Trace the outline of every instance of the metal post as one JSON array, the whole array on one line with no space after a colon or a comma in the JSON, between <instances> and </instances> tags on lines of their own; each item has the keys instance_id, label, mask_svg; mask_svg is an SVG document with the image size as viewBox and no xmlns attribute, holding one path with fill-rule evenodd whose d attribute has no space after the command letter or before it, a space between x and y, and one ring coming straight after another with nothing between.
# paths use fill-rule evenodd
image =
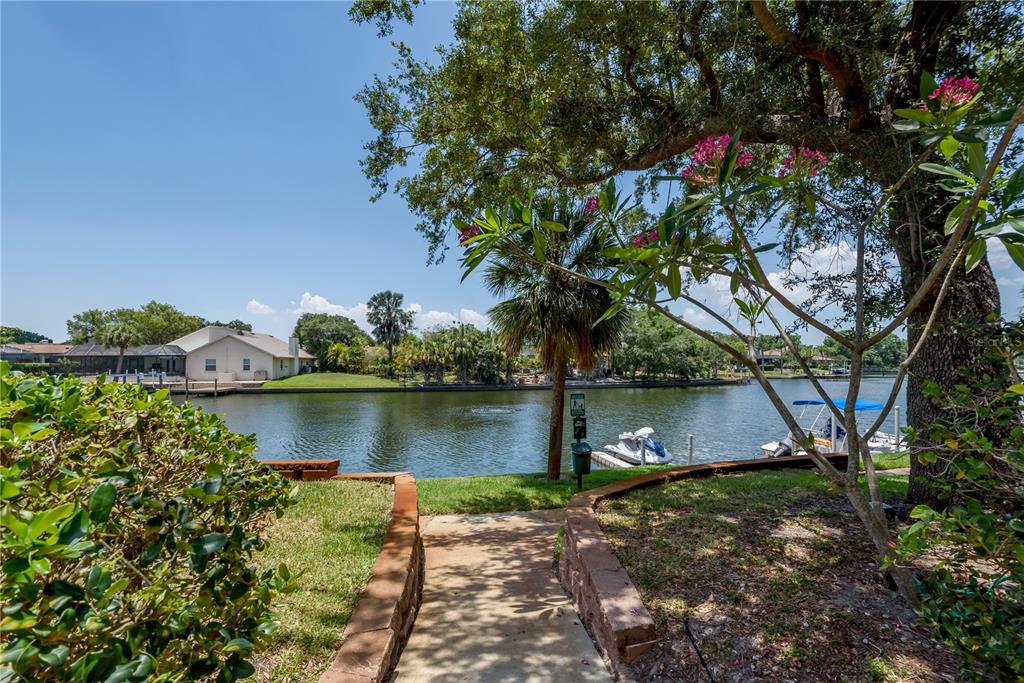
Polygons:
<instances>
[{"instance_id":1,"label":"metal post","mask_svg":"<svg viewBox=\"0 0 1024 683\"><path fill-rule=\"evenodd\" d=\"M899 453L901 439L900 414L900 407L896 406L894 409L894 420L895 430L894 434L895 444L895 451Z\"/></svg>"},{"instance_id":2,"label":"metal post","mask_svg":"<svg viewBox=\"0 0 1024 683\"><path fill-rule=\"evenodd\" d=\"M214 382L214 397L218 397L218 381L215 377Z\"/></svg>"},{"instance_id":3,"label":"metal post","mask_svg":"<svg viewBox=\"0 0 1024 683\"><path fill-rule=\"evenodd\" d=\"M832 453L837 453L837 418L833 413L831 421L831 449Z\"/></svg>"},{"instance_id":4,"label":"metal post","mask_svg":"<svg viewBox=\"0 0 1024 683\"><path fill-rule=\"evenodd\" d=\"M189 393L188 381L187 376L184 381L185 395L186 401L188 398L188 391Z\"/></svg>"},{"instance_id":5,"label":"metal post","mask_svg":"<svg viewBox=\"0 0 1024 683\"><path fill-rule=\"evenodd\" d=\"M646 466L646 441L643 437L640 440L640 452L641 466Z\"/></svg>"},{"instance_id":6,"label":"metal post","mask_svg":"<svg viewBox=\"0 0 1024 683\"><path fill-rule=\"evenodd\" d=\"M688 438L688 465L693 465L693 453L694 435L689 433Z\"/></svg>"}]
</instances>

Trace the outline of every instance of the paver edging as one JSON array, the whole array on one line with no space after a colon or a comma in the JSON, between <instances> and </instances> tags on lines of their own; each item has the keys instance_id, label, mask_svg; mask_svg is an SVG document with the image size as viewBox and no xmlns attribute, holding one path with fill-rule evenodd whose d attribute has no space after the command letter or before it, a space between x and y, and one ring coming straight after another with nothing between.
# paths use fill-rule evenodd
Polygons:
<instances>
[{"instance_id":1,"label":"paver edging","mask_svg":"<svg viewBox=\"0 0 1024 683\"><path fill-rule=\"evenodd\" d=\"M305 481L328 479L333 477L337 474L340 463L340 459L270 459L258 461L263 465L289 479Z\"/></svg>"},{"instance_id":2,"label":"paver edging","mask_svg":"<svg viewBox=\"0 0 1024 683\"><path fill-rule=\"evenodd\" d=\"M332 662L319 678L320 683L377 683L386 679L394 667L415 620L422 594L424 555L419 525L418 504L415 479L410 472L339 474L332 479L376 480L392 483L394 493L391 517L382 548L368 580L347 624Z\"/></svg>"},{"instance_id":3,"label":"paver edging","mask_svg":"<svg viewBox=\"0 0 1024 683\"><path fill-rule=\"evenodd\" d=\"M628 679L629 674L627 666L650 649L657 641L654 620L644 605L639 593L615 555L597 520L596 507L603 500L623 495L638 489L690 478L707 477L725 473L792 468L807 468L815 466L808 456L785 457L723 462L686 466L641 475L577 494L567 504L564 541L559 566L559 580L571 597L583 623L604 655L616 680ZM845 465L846 454L826 456L835 465Z\"/></svg>"}]
</instances>

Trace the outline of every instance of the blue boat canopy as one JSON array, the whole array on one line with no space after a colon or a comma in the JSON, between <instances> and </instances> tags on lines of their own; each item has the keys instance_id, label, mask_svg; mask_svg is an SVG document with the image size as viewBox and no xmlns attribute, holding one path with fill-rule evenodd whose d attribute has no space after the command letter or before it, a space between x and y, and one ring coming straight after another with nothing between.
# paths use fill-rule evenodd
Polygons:
<instances>
[{"instance_id":1,"label":"blue boat canopy","mask_svg":"<svg viewBox=\"0 0 1024 683\"><path fill-rule=\"evenodd\" d=\"M854 411L869 410L880 410L884 408L884 404L876 402L861 400L856 400L854 407ZM794 401L792 405L825 405L825 401L821 399L804 399ZM836 408L844 411L846 404L846 399L833 399L832 401Z\"/></svg>"}]
</instances>

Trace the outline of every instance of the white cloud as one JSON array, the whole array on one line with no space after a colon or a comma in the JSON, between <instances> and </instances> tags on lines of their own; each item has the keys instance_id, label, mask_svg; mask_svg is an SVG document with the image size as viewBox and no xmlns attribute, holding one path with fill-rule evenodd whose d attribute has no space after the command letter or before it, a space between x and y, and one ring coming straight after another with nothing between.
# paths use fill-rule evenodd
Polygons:
<instances>
[{"instance_id":1,"label":"white cloud","mask_svg":"<svg viewBox=\"0 0 1024 683\"><path fill-rule=\"evenodd\" d=\"M447 311L431 310L425 311L420 303L412 303L407 308L414 316L414 328L421 332L436 326L445 326L457 323L469 323L481 329L488 327L490 323L488 317L471 309L461 308L456 315ZM345 316L352 319L363 329L368 331L372 328L366 320L367 306L364 302L349 307L331 302L323 296L305 292L293 313L297 314L308 313L325 313Z\"/></svg>"},{"instance_id":2,"label":"white cloud","mask_svg":"<svg viewBox=\"0 0 1024 683\"><path fill-rule=\"evenodd\" d=\"M275 311L271 306L264 304L255 299L250 299L246 305L246 310L250 313L261 315L272 315Z\"/></svg>"}]
</instances>

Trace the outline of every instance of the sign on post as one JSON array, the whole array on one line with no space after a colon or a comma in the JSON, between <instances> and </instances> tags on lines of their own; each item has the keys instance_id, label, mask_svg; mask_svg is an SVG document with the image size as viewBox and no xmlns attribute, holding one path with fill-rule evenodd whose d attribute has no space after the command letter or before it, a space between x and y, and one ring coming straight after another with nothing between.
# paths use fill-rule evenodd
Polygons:
<instances>
[{"instance_id":1,"label":"sign on post","mask_svg":"<svg viewBox=\"0 0 1024 683\"><path fill-rule=\"evenodd\" d=\"M587 421L586 417L573 417L573 439L579 441L587 438Z\"/></svg>"},{"instance_id":2,"label":"sign on post","mask_svg":"<svg viewBox=\"0 0 1024 683\"><path fill-rule=\"evenodd\" d=\"M570 396L570 413L571 417L584 417L586 413L585 406L585 395L582 393L572 393Z\"/></svg>"}]
</instances>

